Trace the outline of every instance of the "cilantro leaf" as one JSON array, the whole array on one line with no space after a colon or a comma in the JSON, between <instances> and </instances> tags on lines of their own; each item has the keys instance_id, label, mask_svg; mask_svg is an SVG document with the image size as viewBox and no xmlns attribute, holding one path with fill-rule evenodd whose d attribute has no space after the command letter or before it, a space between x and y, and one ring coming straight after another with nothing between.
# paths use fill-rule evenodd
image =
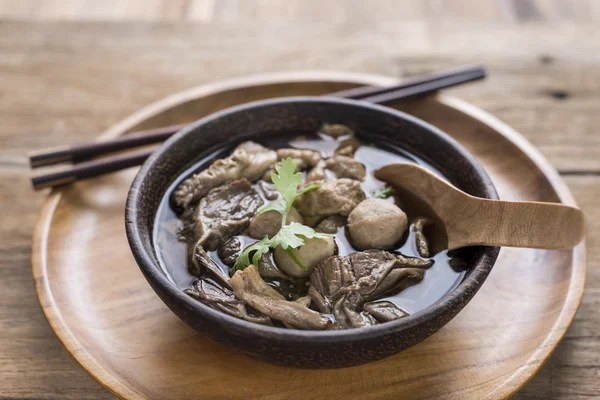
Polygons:
<instances>
[{"instance_id":1,"label":"cilantro leaf","mask_svg":"<svg viewBox=\"0 0 600 400\"><path fill-rule=\"evenodd\" d=\"M286 215L293 204L297 196L311 191L320 188L322 184L312 184L297 192L293 200L289 203L290 200L286 200L285 198L281 197L271 202L262 208L257 214L262 214L269 211L276 211L283 215ZM272 175L273 179L278 179L274 177L278 175Z\"/></svg>"},{"instance_id":2,"label":"cilantro leaf","mask_svg":"<svg viewBox=\"0 0 600 400\"><path fill-rule=\"evenodd\" d=\"M308 269L303 263L296 255L291 248L287 247L286 251L288 254L292 259L302 270L307 271L308 271Z\"/></svg>"},{"instance_id":3,"label":"cilantro leaf","mask_svg":"<svg viewBox=\"0 0 600 400\"><path fill-rule=\"evenodd\" d=\"M282 196L286 204L286 214L292 206L297 196L297 189L302 181L302 174L299 172L295 172L296 168L296 165L291 158L286 158L281 161L281 165L275 167L276 172L271 175L274 187Z\"/></svg>"},{"instance_id":4,"label":"cilantro leaf","mask_svg":"<svg viewBox=\"0 0 600 400\"><path fill-rule=\"evenodd\" d=\"M285 199L281 198L271 202L262 208L261 209L258 213L258 214L262 214L269 211L276 211L283 215L287 214L287 207Z\"/></svg>"},{"instance_id":5,"label":"cilantro leaf","mask_svg":"<svg viewBox=\"0 0 600 400\"><path fill-rule=\"evenodd\" d=\"M237 271L243 269L251 264L258 265L263 254L265 254L269 252L271 245L271 240L266 237L261 240L245 248L239 256L235 263L233 268L230 271L230 275L232 275ZM252 254L252 262L249 260Z\"/></svg>"},{"instance_id":6,"label":"cilantro leaf","mask_svg":"<svg viewBox=\"0 0 600 400\"><path fill-rule=\"evenodd\" d=\"M332 236L330 234L318 233L312 229L312 228L297 222L293 222L282 227L281 230L271 239L274 245L280 246L284 249L291 248L297 248L305 244L304 238L311 239L311 238L326 239Z\"/></svg>"},{"instance_id":7,"label":"cilantro leaf","mask_svg":"<svg viewBox=\"0 0 600 400\"><path fill-rule=\"evenodd\" d=\"M373 197L377 198L386 199L395 194L395 190L392 186L387 186L382 189L373 192Z\"/></svg>"},{"instance_id":8,"label":"cilantro leaf","mask_svg":"<svg viewBox=\"0 0 600 400\"><path fill-rule=\"evenodd\" d=\"M319 182L319 184L312 184L306 187L297 193L297 195L301 195L316 189L320 188L322 186Z\"/></svg>"},{"instance_id":9,"label":"cilantro leaf","mask_svg":"<svg viewBox=\"0 0 600 400\"><path fill-rule=\"evenodd\" d=\"M312 228L296 222L286 224L287 216L297 196L319 188L321 184L312 184L298 192L298 187L302 181L302 174L296 171L296 165L291 158L281 160L281 164L275 167L276 172L271 175L275 189L283 196L260 209L259 214L274 210L282 214L282 226L278 233L270 239L267 237L245 248L239 256L229 274L233 274L238 270L242 270L250 264L258 265L262 256L278 246L287 251L290 256L305 271L306 267L297 256L291 251L305 244L305 239L315 238L324 239L331 237L331 235L316 232Z\"/></svg>"},{"instance_id":10,"label":"cilantro leaf","mask_svg":"<svg viewBox=\"0 0 600 400\"><path fill-rule=\"evenodd\" d=\"M290 256L296 263L299 266L306 272L307 268L301 261L292 250L297 248L305 244L305 239L315 238L322 239L327 239L333 235L315 232L312 228L293 221L292 223L283 226L279 232L271 239L273 248L279 246L288 252Z\"/></svg>"}]
</instances>

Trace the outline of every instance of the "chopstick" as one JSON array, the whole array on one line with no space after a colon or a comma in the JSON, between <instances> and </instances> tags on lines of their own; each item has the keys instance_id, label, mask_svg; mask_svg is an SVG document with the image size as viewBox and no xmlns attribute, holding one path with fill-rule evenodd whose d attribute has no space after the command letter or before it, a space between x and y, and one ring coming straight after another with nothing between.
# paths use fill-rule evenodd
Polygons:
<instances>
[{"instance_id":1,"label":"chopstick","mask_svg":"<svg viewBox=\"0 0 600 400\"><path fill-rule=\"evenodd\" d=\"M29 157L31 167L35 168L67 162L77 163L93 159L112 152L124 150L143 145L162 142L187 125L185 123L135 132L116 139L93 143L73 146L62 146L30 153ZM446 85L439 86L438 89L485 77L485 71L481 66L473 65L468 65L436 73L406 79L401 84L389 87L377 87L365 86L327 94L326 96L339 97L353 99L378 98L374 96L388 94L389 101L394 101L412 94L418 94L423 92L424 85L429 84L435 85L436 82L451 82Z\"/></svg>"},{"instance_id":2,"label":"chopstick","mask_svg":"<svg viewBox=\"0 0 600 400\"><path fill-rule=\"evenodd\" d=\"M168 126L140 131L120 137L116 139L80 145L70 146L61 146L29 153L30 166L35 169L39 167L52 165L66 162L77 163L89 160L105 154L128 149L149 144L160 143L189 124L178 124Z\"/></svg>"},{"instance_id":3,"label":"chopstick","mask_svg":"<svg viewBox=\"0 0 600 400\"><path fill-rule=\"evenodd\" d=\"M80 180L87 179L142 164L151 154L153 150L146 150L121 154L116 156L94 159L108 153L125 150L138 146L162 142L185 126L185 124L170 126L133 133L114 140L76 146L68 146L40 151L30 155L30 161L32 168L64 162L73 162L77 165L65 170L40 175L32 177L32 183L35 190L67 184ZM366 86L333 93L325 96L330 96L357 99L378 104L388 104L409 98L430 94L442 89L485 78L485 70L480 66L465 66L438 73L409 79L401 84L384 88Z\"/></svg>"},{"instance_id":4,"label":"chopstick","mask_svg":"<svg viewBox=\"0 0 600 400\"><path fill-rule=\"evenodd\" d=\"M416 85L385 92L361 98L360 100L373 103L385 105L394 103L404 99L417 97L431 94L443 89L459 85L465 83L484 78L486 74L483 72L476 71L459 75L446 77L444 78L429 82L423 82Z\"/></svg>"},{"instance_id":5,"label":"chopstick","mask_svg":"<svg viewBox=\"0 0 600 400\"><path fill-rule=\"evenodd\" d=\"M474 80L485 78L485 71L483 67L479 65L464 65L458 67L434 73L405 78L398 86L384 87L362 86L327 94L326 96L339 97L351 99L363 99L374 96L422 85L423 84L448 78L456 77L464 75L475 74Z\"/></svg>"},{"instance_id":6,"label":"chopstick","mask_svg":"<svg viewBox=\"0 0 600 400\"><path fill-rule=\"evenodd\" d=\"M131 152L106 158L88 161L74 166L66 170L36 176L32 178L32 182L34 190L40 190L49 187L59 186L69 184L77 181L91 178L107 174L128 168L141 165L152 153L152 150L138 150L140 151Z\"/></svg>"}]
</instances>

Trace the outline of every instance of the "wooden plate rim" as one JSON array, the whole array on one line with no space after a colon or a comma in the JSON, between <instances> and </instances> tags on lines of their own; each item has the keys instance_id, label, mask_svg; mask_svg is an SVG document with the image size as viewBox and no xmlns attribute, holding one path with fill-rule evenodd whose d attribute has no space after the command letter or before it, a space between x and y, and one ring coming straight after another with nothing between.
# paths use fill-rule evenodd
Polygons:
<instances>
[{"instance_id":1,"label":"wooden plate rim","mask_svg":"<svg viewBox=\"0 0 600 400\"><path fill-rule=\"evenodd\" d=\"M32 248L32 270L36 291L43 311L50 325L65 348L90 376L119 398L128 399L143 399L146 397L127 384L117 379L89 354L71 331L58 310L47 276L47 267L46 260L48 235L54 212L62 196L63 190L57 189L52 191L44 203L34 230ZM395 78L380 75L326 71L272 73L236 78L202 85L171 95L147 106L112 126L96 139L100 141L121 136L140 123L156 114L186 102L221 92L242 88L289 82L310 82L319 81L342 82L353 82L364 85L390 85L399 81ZM543 343L524 364L505 380L503 384L487 396L497 395L496 398L510 397L525 385L543 365L564 335L580 304L585 283L587 267L586 258L586 244L585 240L573 249L572 272L567 296L558 317ZM489 126L510 142L529 158L544 175L562 202L576 207L576 203L566 184L549 162L535 147L516 131L488 113L462 100L440 94L437 101Z\"/></svg>"}]
</instances>

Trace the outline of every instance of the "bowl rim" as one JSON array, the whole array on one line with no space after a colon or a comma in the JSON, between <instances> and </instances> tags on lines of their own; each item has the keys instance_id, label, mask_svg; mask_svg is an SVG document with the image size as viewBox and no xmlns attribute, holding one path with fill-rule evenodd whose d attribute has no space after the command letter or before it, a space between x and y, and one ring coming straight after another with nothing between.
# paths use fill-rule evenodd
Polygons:
<instances>
[{"instance_id":1,"label":"bowl rim","mask_svg":"<svg viewBox=\"0 0 600 400\"><path fill-rule=\"evenodd\" d=\"M360 107L395 118L399 118L426 129L450 146L473 167L478 179L484 186L489 199L499 199L496 189L487 173L475 158L454 139L440 129L420 119L401 111L368 102L325 96L293 96L259 100L234 106L215 112L196 121L187 126L168 139L146 160L137 173L128 193L125 210L125 225L127 238L136 263L151 285L159 287L163 293L190 311L202 314L204 318L220 325L227 325L228 329L251 336L303 342L309 339L312 345L336 343L354 341L358 338L367 340L413 328L432 319L440 318L449 310L465 304L465 295L469 301L482 285L494 266L500 247L485 247L480 259L459 285L433 304L424 309L400 319L368 327L353 329L320 331L316 330L285 329L278 327L262 325L240 319L214 309L190 297L169 280L153 255L155 251L154 247L148 252L138 227L138 211L141 198L139 190L160 157L169 151L172 145L200 127L224 117L254 109L289 103L299 103L327 104Z\"/></svg>"}]
</instances>

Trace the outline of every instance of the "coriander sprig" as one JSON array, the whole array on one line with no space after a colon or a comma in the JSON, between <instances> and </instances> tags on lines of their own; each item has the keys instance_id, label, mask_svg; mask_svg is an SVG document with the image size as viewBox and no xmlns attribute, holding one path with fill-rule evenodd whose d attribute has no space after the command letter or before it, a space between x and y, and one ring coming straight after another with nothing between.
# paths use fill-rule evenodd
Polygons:
<instances>
[{"instance_id":1,"label":"coriander sprig","mask_svg":"<svg viewBox=\"0 0 600 400\"><path fill-rule=\"evenodd\" d=\"M387 186L382 189L373 192L373 197L377 198L386 199L395 194L396 192L393 186Z\"/></svg>"},{"instance_id":2,"label":"coriander sprig","mask_svg":"<svg viewBox=\"0 0 600 400\"><path fill-rule=\"evenodd\" d=\"M305 244L305 239L317 238L326 239L332 235L315 232L312 228L297 222L286 223L288 214L296 199L300 195L319 188L320 184L313 184L298 192L298 187L302 181L302 174L295 171L297 166L290 157L281 161L281 165L275 166L275 172L271 176L275 189L281 194L280 198L268 204L260 210L259 215L268 211L278 211L282 216L282 226L278 233L271 238L266 237L245 248L239 256L230 272L233 275L237 270L242 270L251 264L258 265L262 256L278 246L287 251L290 256L303 270L307 270L306 266L291 251Z\"/></svg>"}]
</instances>

